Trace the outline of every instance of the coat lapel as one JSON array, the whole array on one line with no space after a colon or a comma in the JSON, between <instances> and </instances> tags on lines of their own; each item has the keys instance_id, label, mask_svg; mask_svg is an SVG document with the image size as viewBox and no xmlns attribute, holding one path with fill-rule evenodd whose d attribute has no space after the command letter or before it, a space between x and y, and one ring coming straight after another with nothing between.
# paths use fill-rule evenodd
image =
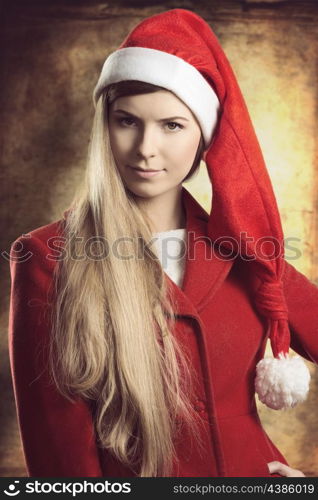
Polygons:
<instances>
[{"instance_id":1,"label":"coat lapel","mask_svg":"<svg viewBox=\"0 0 318 500\"><path fill-rule=\"evenodd\" d=\"M175 307L175 314L180 315L184 315L197 316L200 311L213 296L226 278L232 267L234 260L222 257L217 246L209 238L207 232L207 223L210 217L207 213L189 192L183 186L182 195L182 201L186 216L187 242L187 251L184 275L182 287L179 287L166 275L174 299Z\"/></svg>"}]
</instances>

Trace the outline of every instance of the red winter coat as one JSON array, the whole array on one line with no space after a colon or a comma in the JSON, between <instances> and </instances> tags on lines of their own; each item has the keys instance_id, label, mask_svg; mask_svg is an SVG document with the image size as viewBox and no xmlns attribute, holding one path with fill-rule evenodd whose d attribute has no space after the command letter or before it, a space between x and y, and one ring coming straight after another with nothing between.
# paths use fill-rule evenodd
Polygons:
<instances>
[{"instance_id":1,"label":"red winter coat","mask_svg":"<svg viewBox=\"0 0 318 500\"><path fill-rule=\"evenodd\" d=\"M200 242L190 238L182 290L166 276L176 298L178 316L175 333L179 341L186 346L198 375L199 385L192 405L196 408L205 447L204 455L200 456L195 443L184 433L177 445L179 463L175 465L173 476L214 477L227 477L270 476L267 463L275 460L288 463L263 430L256 408L254 388L255 366L263 356L266 342L266 322L253 308L253 293L258 284L247 271L248 263L238 258L230 260L222 259L217 249L205 236L209 216L189 193L183 188L183 199L186 212L187 228ZM47 364L43 351L50 334L49 316L44 314L47 293L56 261L47 259L47 255L57 255L47 245L48 238L58 235L58 222L34 230L26 237L17 239L23 246L11 251L11 259L32 252L32 256L24 262L11 261L12 289L10 309L9 338L10 357L19 424L29 476L132 477L132 473L95 444L91 410L87 403L79 398L74 405L62 397L48 381ZM290 315L291 348L309 361L318 362L318 329L316 320L318 309L318 288L286 261L283 282Z\"/></svg>"}]
</instances>

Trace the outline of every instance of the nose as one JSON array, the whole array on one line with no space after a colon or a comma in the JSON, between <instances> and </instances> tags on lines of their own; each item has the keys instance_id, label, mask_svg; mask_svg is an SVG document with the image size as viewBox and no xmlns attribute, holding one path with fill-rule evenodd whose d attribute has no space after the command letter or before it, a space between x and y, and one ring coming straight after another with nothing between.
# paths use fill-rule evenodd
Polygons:
<instances>
[{"instance_id":1,"label":"nose","mask_svg":"<svg viewBox=\"0 0 318 500\"><path fill-rule=\"evenodd\" d=\"M137 140L137 145L136 147L137 155L145 159L152 157L156 155L156 148L157 150L156 144L155 131L149 128L145 127L140 133Z\"/></svg>"}]
</instances>

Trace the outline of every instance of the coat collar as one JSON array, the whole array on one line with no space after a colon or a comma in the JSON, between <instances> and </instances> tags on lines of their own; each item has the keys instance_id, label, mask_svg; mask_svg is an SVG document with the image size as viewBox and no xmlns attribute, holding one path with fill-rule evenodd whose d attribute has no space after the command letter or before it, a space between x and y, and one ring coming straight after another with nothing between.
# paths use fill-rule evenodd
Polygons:
<instances>
[{"instance_id":1,"label":"coat collar","mask_svg":"<svg viewBox=\"0 0 318 500\"><path fill-rule=\"evenodd\" d=\"M187 244L187 250L183 283L181 287L177 286L166 273L166 277L173 297L174 303L175 314L180 315L184 315L197 316L200 311L213 296L226 278L232 267L234 259L224 258L212 240L208 237L207 228L209 217L207 213L189 192L183 186L182 193L182 201L186 216Z\"/></svg>"}]
</instances>

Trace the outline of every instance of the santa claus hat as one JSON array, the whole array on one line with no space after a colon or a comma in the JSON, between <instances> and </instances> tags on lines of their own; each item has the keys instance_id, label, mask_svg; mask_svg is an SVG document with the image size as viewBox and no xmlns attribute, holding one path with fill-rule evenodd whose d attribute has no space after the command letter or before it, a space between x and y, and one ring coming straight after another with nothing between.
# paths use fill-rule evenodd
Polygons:
<instances>
[{"instance_id":1,"label":"santa claus hat","mask_svg":"<svg viewBox=\"0 0 318 500\"><path fill-rule=\"evenodd\" d=\"M290 408L307 398L310 376L307 366L299 356L289 357L290 335L288 320L288 310L284 295L282 280L284 264L284 250L283 233L277 205L271 183L246 105L231 67L216 37L207 23L195 13L184 9L172 9L146 19L135 27L116 51L106 59L94 92L95 104L106 86L124 80L138 80L161 86L171 91L189 107L200 124L206 148L204 157L213 189L212 206L208 224L208 234L213 241L222 238L223 246L240 253L241 257L250 261L248 265L261 281L256 293L255 304L260 314L268 319L268 332L274 357L259 360L256 369L255 388L260 400L272 409Z\"/></svg>"}]
</instances>

